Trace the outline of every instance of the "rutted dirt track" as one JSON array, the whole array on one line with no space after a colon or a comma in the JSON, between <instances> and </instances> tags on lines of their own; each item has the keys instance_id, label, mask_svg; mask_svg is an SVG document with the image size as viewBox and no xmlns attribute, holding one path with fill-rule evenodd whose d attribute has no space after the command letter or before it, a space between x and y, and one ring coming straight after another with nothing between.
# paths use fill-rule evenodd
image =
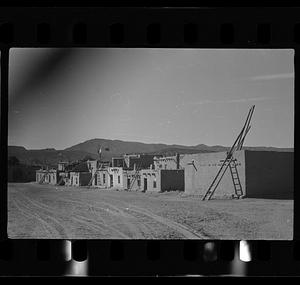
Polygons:
<instances>
[{"instance_id":1,"label":"rutted dirt track","mask_svg":"<svg viewBox=\"0 0 300 285\"><path fill-rule=\"evenodd\" d=\"M8 235L12 238L33 238L90 239L190 239L292 239L293 217L293 200L266 200L258 199L202 201L197 197L186 197L179 193L153 194L149 193L131 192L70 187L59 187L29 183L9 183L8 188Z\"/></svg>"}]
</instances>

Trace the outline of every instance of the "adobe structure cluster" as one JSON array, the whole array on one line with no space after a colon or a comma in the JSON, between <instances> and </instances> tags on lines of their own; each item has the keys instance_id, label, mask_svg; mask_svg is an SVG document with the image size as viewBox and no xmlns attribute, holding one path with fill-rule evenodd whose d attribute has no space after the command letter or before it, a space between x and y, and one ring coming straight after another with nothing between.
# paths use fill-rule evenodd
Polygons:
<instances>
[{"instance_id":1,"label":"adobe structure cluster","mask_svg":"<svg viewBox=\"0 0 300 285\"><path fill-rule=\"evenodd\" d=\"M57 169L41 169L36 172L36 182L41 183L47 183L55 185L78 186L89 186L104 189L117 189L121 190L162 192L169 191L181 191L187 194L204 196L226 156L226 152L216 152L214 153L178 154L171 156L140 154L126 154L121 157L112 158L111 162L104 163L97 160L89 160L72 166L64 162L60 162ZM235 152L234 157L244 197L263 198L293 198L294 178L293 171L293 152L257 151L241 150ZM226 171L213 197L221 198L234 197L234 187L230 171Z\"/></svg>"}]
</instances>

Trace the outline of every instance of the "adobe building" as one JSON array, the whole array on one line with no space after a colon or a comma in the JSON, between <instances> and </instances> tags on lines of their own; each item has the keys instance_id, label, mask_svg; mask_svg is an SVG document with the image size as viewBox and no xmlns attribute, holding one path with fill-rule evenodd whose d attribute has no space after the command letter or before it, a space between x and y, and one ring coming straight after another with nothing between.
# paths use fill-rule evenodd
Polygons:
<instances>
[{"instance_id":1,"label":"adobe building","mask_svg":"<svg viewBox=\"0 0 300 285\"><path fill-rule=\"evenodd\" d=\"M58 180L59 174L58 174L59 172L55 169L45 170L47 169L38 169L40 170L36 170L36 182L42 184L49 184L56 185Z\"/></svg>"},{"instance_id":2,"label":"adobe building","mask_svg":"<svg viewBox=\"0 0 300 285\"><path fill-rule=\"evenodd\" d=\"M146 169L142 169L140 172L140 190L144 192L149 191L157 192L174 191L184 191L184 169L180 165L180 155L178 154L175 156L167 156L165 157L161 156L157 156L153 157L153 165L150 165L150 168Z\"/></svg>"},{"instance_id":3,"label":"adobe building","mask_svg":"<svg viewBox=\"0 0 300 285\"><path fill-rule=\"evenodd\" d=\"M174 156L164 156L166 157L155 156L153 160L155 169L167 169L172 170L179 169L183 168L180 165L180 156L181 155L177 154Z\"/></svg>"},{"instance_id":4,"label":"adobe building","mask_svg":"<svg viewBox=\"0 0 300 285\"><path fill-rule=\"evenodd\" d=\"M123 169L122 167L104 167L106 168L98 169L96 172L94 180L93 178L93 182L92 186L100 188L109 189L107 188L116 189L122 189L124 188L123 183L124 178Z\"/></svg>"},{"instance_id":5,"label":"adobe building","mask_svg":"<svg viewBox=\"0 0 300 285\"><path fill-rule=\"evenodd\" d=\"M163 169L144 169L140 171L140 176L141 184L140 188L142 192L151 191L157 192L174 191L184 191L184 170L182 169L175 170Z\"/></svg>"},{"instance_id":6,"label":"adobe building","mask_svg":"<svg viewBox=\"0 0 300 285\"><path fill-rule=\"evenodd\" d=\"M293 158L295 153L291 152L259 151L240 150L235 152L233 156L236 160L237 169L244 197L255 198L293 198L293 191L294 185L293 181L294 177L293 169L294 165ZM184 178L185 184L185 192L189 194L195 194L204 195L215 177L222 164L222 160L226 159L226 152L219 152L217 153L210 153L188 154L181 157L180 164L185 170ZM216 190L213 197L231 197L234 192L234 187L229 167L228 168Z\"/></svg>"},{"instance_id":7,"label":"adobe building","mask_svg":"<svg viewBox=\"0 0 300 285\"><path fill-rule=\"evenodd\" d=\"M125 154L124 157L124 168L127 169L133 169L135 164L137 168L142 169L146 169L150 168L151 164L152 166L154 162L154 157L157 157L161 155L147 154Z\"/></svg>"},{"instance_id":8,"label":"adobe building","mask_svg":"<svg viewBox=\"0 0 300 285\"><path fill-rule=\"evenodd\" d=\"M87 166L89 170L92 174L94 174L99 166L99 162L96 160L88 160L87 162Z\"/></svg>"},{"instance_id":9,"label":"adobe building","mask_svg":"<svg viewBox=\"0 0 300 285\"><path fill-rule=\"evenodd\" d=\"M82 162L84 163L80 163L73 168L69 173L69 182L68 184L72 186L87 186L89 183L92 177L92 174L88 166L87 162Z\"/></svg>"},{"instance_id":10,"label":"adobe building","mask_svg":"<svg viewBox=\"0 0 300 285\"><path fill-rule=\"evenodd\" d=\"M176 156L165 156L167 157L160 156L156 156L153 158L153 162L154 169L151 164L150 169L142 169L140 172L140 179L141 183L140 188L143 192L150 191L158 192L173 191L184 191L184 170L180 164L180 155L176 153Z\"/></svg>"},{"instance_id":11,"label":"adobe building","mask_svg":"<svg viewBox=\"0 0 300 285\"><path fill-rule=\"evenodd\" d=\"M94 178L92 182L92 186L100 188L108 188L110 184L109 181L109 173L107 168L102 168L97 170Z\"/></svg>"},{"instance_id":12,"label":"adobe building","mask_svg":"<svg viewBox=\"0 0 300 285\"><path fill-rule=\"evenodd\" d=\"M58 162L58 166L57 170L63 172L65 171L67 166L68 166L69 163L68 162L64 162L60 161L62 162Z\"/></svg>"},{"instance_id":13,"label":"adobe building","mask_svg":"<svg viewBox=\"0 0 300 285\"><path fill-rule=\"evenodd\" d=\"M134 170L123 169L123 188L127 190L132 190L136 191L140 190L141 186L141 178L140 171L136 171L136 168L132 169Z\"/></svg>"},{"instance_id":14,"label":"adobe building","mask_svg":"<svg viewBox=\"0 0 300 285\"><path fill-rule=\"evenodd\" d=\"M111 166L114 167L124 167L124 158L122 157L113 157L112 160Z\"/></svg>"},{"instance_id":15,"label":"adobe building","mask_svg":"<svg viewBox=\"0 0 300 285\"><path fill-rule=\"evenodd\" d=\"M114 189L123 189L123 168L121 167L110 167L106 170L108 170L108 187Z\"/></svg>"},{"instance_id":16,"label":"adobe building","mask_svg":"<svg viewBox=\"0 0 300 285\"><path fill-rule=\"evenodd\" d=\"M69 163L67 162L58 162L58 164L57 169L49 169L51 170L45 169L40 169L36 171L36 182L42 184L47 184L58 185L65 184L65 180L68 176L67 167L68 169Z\"/></svg>"}]
</instances>

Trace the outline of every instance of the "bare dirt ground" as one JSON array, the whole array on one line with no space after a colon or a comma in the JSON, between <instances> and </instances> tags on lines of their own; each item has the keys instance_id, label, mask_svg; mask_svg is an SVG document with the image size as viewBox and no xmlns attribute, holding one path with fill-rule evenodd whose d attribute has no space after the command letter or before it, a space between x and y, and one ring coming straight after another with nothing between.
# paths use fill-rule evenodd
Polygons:
<instances>
[{"instance_id":1,"label":"bare dirt ground","mask_svg":"<svg viewBox=\"0 0 300 285\"><path fill-rule=\"evenodd\" d=\"M238 200L219 200L203 201L198 197L187 197L178 192L160 193L147 193L92 189L80 187L70 187L43 185L32 183L8 183L8 234L10 238L32 238L41 239L45 238L76 239L203 239L285 239L293 239L293 200L248 199Z\"/></svg>"}]
</instances>

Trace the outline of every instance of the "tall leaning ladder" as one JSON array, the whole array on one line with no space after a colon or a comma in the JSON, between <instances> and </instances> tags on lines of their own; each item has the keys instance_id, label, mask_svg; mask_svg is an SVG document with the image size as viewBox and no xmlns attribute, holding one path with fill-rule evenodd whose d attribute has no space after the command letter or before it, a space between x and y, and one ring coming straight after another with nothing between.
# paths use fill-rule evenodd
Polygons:
<instances>
[{"instance_id":1,"label":"tall leaning ladder","mask_svg":"<svg viewBox=\"0 0 300 285\"><path fill-rule=\"evenodd\" d=\"M39 180L39 184L43 184L45 180L46 175L50 172L45 172L42 177L40 181Z\"/></svg>"},{"instance_id":2,"label":"tall leaning ladder","mask_svg":"<svg viewBox=\"0 0 300 285\"><path fill-rule=\"evenodd\" d=\"M137 179L141 168L141 164L139 164L139 165L136 169L132 179L131 178L129 189L128 187L128 191L131 191L134 185L134 184Z\"/></svg>"},{"instance_id":3,"label":"tall leaning ladder","mask_svg":"<svg viewBox=\"0 0 300 285\"><path fill-rule=\"evenodd\" d=\"M65 177L64 176L60 176L60 178L58 182L57 181L57 185L61 185L61 184L63 181Z\"/></svg>"},{"instance_id":4,"label":"tall leaning ladder","mask_svg":"<svg viewBox=\"0 0 300 285\"><path fill-rule=\"evenodd\" d=\"M90 180L88 184L88 186L91 186L93 181L94 181L95 178L98 171L101 170L102 170L103 166L103 165L101 162L98 168L96 168L96 169Z\"/></svg>"},{"instance_id":5,"label":"tall leaning ladder","mask_svg":"<svg viewBox=\"0 0 300 285\"><path fill-rule=\"evenodd\" d=\"M254 110L255 106L254 104L250 109L247 116L245 123L242 129L231 148L222 164L217 174L213 180L204 196L203 196L202 200L210 200L215 192L229 166L233 182L236 196L239 197L243 195L241 183L238 174L236 165L236 161L233 156L234 152L242 149L245 138L251 128L250 123Z\"/></svg>"}]
</instances>

